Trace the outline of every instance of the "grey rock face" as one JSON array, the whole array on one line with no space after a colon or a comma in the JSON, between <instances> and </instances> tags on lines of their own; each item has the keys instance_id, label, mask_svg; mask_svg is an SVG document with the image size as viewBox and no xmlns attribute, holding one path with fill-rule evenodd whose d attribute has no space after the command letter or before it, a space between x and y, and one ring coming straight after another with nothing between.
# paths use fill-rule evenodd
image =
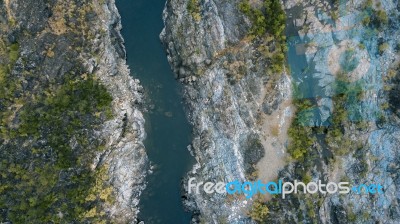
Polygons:
<instances>
[{"instance_id":1,"label":"grey rock face","mask_svg":"<svg viewBox=\"0 0 400 224\"><path fill-rule=\"evenodd\" d=\"M307 43L303 53L310 68L313 72L309 73L316 81L316 86L320 91L318 96L322 96L318 110L321 117L327 119L333 114L332 101L335 77L340 70L349 69L347 74L350 82L361 83L365 94L355 108L347 107L349 114L357 112L360 119L369 125L366 131L362 131L354 129L346 129L345 134L351 136L351 140L361 142L362 146L355 152L349 152L331 162L312 170L312 179L336 182L347 181L354 185L365 184L382 184L385 193L372 195L351 193L343 195L322 195L320 201L304 197L292 197L288 200L281 200L279 208L271 212L269 222L279 222L283 220L292 222L319 223L399 223L399 217L398 171L399 163L398 156L399 152L398 133L400 126L398 117L390 111L383 109L382 105L390 99L384 90L386 84L382 82L382 77L387 77L390 69L399 59L399 54L395 49L400 36L398 25L399 11L397 6L398 2L381 1L382 5L375 8L385 11L389 18L389 25L378 31L376 27L367 26L360 21L364 14L363 7L364 1L341 2L338 19L334 22L328 13L333 10L330 5L317 1L310 3L295 1L286 1L285 6L287 11L295 14L288 19L297 25L300 15L305 15L304 24L300 29L296 40L300 43ZM350 69L342 64L340 55L351 49L356 52L357 65ZM281 173L280 177L284 177L291 180L298 178L295 167L289 164ZM388 50L379 53L379 47L383 43L388 43ZM393 79L392 84L397 87L399 80ZM317 157L322 159L324 156L320 150ZM309 212L315 208L315 215ZM303 164L294 164L299 168Z\"/></svg>"},{"instance_id":2,"label":"grey rock face","mask_svg":"<svg viewBox=\"0 0 400 224\"><path fill-rule=\"evenodd\" d=\"M119 32L121 28L120 17L116 7L114 0L110 0L108 3L103 5L101 10L98 29L103 29L108 31L105 36L97 40L102 57L98 63L93 64L93 60L87 60L88 67L93 66L97 71L96 73L99 78L113 96L113 119L104 124L99 134L101 138L106 139L108 151L99 157L99 162L103 162L109 164L109 175L116 194L116 202L112 207L108 208L114 221L135 223L138 211L139 196L146 185L145 177L149 169L149 165L147 155L143 143L146 136L144 125L145 121L140 110L143 99L142 93L143 91L139 81L134 79L130 76L130 72L125 60L125 50L123 44L123 39Z\"/></svg>"},{"instance_id":3,"label":"grey rock face","mask_svg":"<svg viewBox=\"0 0 400 224\"><path fill-rule=\"evenodd\" d=\"M226 182L237 180L243 181L249 178L259 160L265 153L261 142L263 138L262 126L265 122L265 111L269 114L278 109L280 103L290 98L290 88L288 76L283 75L277 80L272 79L273 74L266 74L267 62L257 55L257 47L261 45L255 41L245 40L250 26L247 20L238 10L237 5L240 1L200 1L201 15L201 21L196 21L187 10L187 0L174 0L167 2L164 12L165 27L160 36L168 52L168 59L179 80L184 84L184 98L189 108L188 118L194 127L194 138L192 146L197 163L187 177L195 177L197 182L203 181ZM208 194L203 193L186 195L189 199L184 203L196 214L201 214L201 218L197 217L193 221L203 220L207 223L252 223L246 213L252 200L234 198L229 201L226 195Z\"/></svg>"},{"instance_id":4,"label":"grey rock face","mask_svg":"<svg viewBox=\"0 0 400 224\"><path fill-rule=\"evenodd\" d=\"M367 132L351 129L345 131L350 138L364 143L360 151L344 155L333 163L314 164L310 173L313 180L333 181L338 182L343 178L349 178L351 183L381 183L386 190L384 194L375 196L349 194L344 196L334 195L321 196L320 201L302 197L292 197L270 204L269 222L274 223L288 222L321 223L347 223L351 221L358 223L399 223L398 192L398 137L399 125L398 118L388 111L382 111L381 105L387 102L383 89L381 79L393 62L398 61L399 57L395 50L399 40L398 17L398 2L382 1L381 7L389 16L389 26L371 37L359 19L362 1L344 2L342 7L351 13L339 14L337 21L333 21L330 13L332 5L325 1L284 1L289 23L293 23L296 31L290 31L300 42L306 40L309 44L295 49L304 55L304 60L313 70L311 74L318 89L317 95L310 95L305 98L317 98L319 121L310 123L310 125L321 125L329 121L333 108L334 81L341 55L347 49L354 48L359 60L358 66L352 68L348 78L352 81L363 80L369 89L364 97L363 103L351 109L369 123ZM248 179L249 164L254 163L263 155L256 150L248 155L247 150L256 148L248 140L261 141L265 151L265 157L272 157L274 151L268 151L265 142L273 141L276 137L270 136L262 137L267 131L262 127L274 118L275 113L280 110L291 95L290 80L285 75L271 85L272 75L263 73L268 65L257 52L258 42L245 39L250 24L237 9L238 1L209 0L199 1L201 20L195 20L187 8L188 0L172 0L167 2L164 13L165 28L161 34L161 38L167 50L169 61L178 78L184 85L184 96L189 108L188 116L194 127L194 138L192 147L197 163L187 177L196 177L196 181L228 182L234 180L242 181ZM245 213L252 201L238 198L229 199L224 195L202 193L187 195L186 206L200 216L194 218L193 223L201 220L207 223L252 223ZM294 162L280 168L279 178L293 180L299 178L297 171L302 169L302 164ZM388 49L380 55L378 48L382 42L388 42ZM316 157L322 160L326 157L316 143ZM382 114L389 122L380 124L378 114ZM397 97L392 93L392 102L396 102ZM285 150L284 145L280 148L276 145L276 150ZM282 120L287 122L291 119L287 117ZM266 123L265 117L272 119ZM364 178L360 173L367 174ZM188 187L185 179L184 186Z\"/></svg>"}]
</instances>

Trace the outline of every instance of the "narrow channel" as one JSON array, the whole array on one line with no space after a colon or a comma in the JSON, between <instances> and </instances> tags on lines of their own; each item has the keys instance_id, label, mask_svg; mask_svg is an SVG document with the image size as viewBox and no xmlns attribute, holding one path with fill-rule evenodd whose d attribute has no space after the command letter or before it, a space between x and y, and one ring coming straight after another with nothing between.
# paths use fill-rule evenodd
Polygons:
<instances>
[{"instance_id":1,"label":"narrow channel","mask_svg":"<svg viewBox=\"0 0 400 224\"><path fill-rule=\"evenodd\" d=\"M181 179L188 172L194 161L187 149L191 139L191 127L186 118L181 95L181 87L175 79L167 60L165 52L159 39L159 34L163 28L162 11L166 0L117 0L116 3L122 18L122 34L125 40L128 64L134 77L140 80L153 107L146 115L146 127L147 137L145 144L150 161L155 165L154 173L148 176L148 185L141 197L139 219L145 221L146 224L161 223L189 223L191 215L184 211L181 199Z\"/></svg>"}]
</instances>

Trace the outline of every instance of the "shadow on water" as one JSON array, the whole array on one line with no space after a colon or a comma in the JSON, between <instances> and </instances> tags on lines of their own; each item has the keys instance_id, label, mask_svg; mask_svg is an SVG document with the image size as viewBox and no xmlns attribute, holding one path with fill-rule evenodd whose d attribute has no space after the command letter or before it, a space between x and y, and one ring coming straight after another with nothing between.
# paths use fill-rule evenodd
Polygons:
<instances>
[{"instance_id":1,"label":"shadow on water","mask_svg":"<svg viewBox=\"0 0 400 224\"><path fill-rule=\"evenodd\" d=\"M181 201L181 179L191 167L194 161L187 149L191 139L191 128L184 113L184 106L181 100L181 87L175 79L167 60L165 52L159 40L159 34L163 28L162 11L166 0L117 0L117 6L121 14L123 27L122 34L124 38L127 52L127 60L134 77L139 79L146 91L147 96L156 107L145 115L147 137L145 144L150 161L155 165L154 173L147 177L148 185L141 197L139 219L144 220L146 224L159 223L189 223L191 214L184 211Z\"/></svg>"}]
</instances>

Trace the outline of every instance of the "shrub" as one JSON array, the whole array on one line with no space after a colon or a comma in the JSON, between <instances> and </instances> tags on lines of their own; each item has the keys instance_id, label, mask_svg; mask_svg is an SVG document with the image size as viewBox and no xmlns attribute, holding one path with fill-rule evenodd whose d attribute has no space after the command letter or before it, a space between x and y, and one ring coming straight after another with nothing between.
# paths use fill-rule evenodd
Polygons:
<instances>
[{"instance_id":1,"label":"shrub","mask_svg":"<svg viewBox=\"0 0 400 224\"><path fill-rule=\"evenodd\" d=\"M244 0L240 2L238 7L240 11L246 15L252 22L252 26L250 30L250 34L259 37L268 38L268 34L272 37L273 43L270 44L276 49L272 54L263 54L266 55L272 55L272 57L268 56L271 62L270 68L273 73L277 74L281 74L284 70L285 58L285 54L287 51L287 47L285 42L286 38L284 31L286 23L286 16L284 11L279 0L264 0L264 11L257 9L252 8L248 0Z\"/></svg>"},{"instance_id":2,"label":"shrub","mask_svg":"<svg viewBox=\"0 0 400 224\"><path fill-rule=\"evenodd\" d=\"M239 3L239 10L245 14L245 15L249 15L251 13L252 9L248 1L243 1Z\"/></svg>"},{"instance_id":3,"label":"shrub","mask_svg":"<svg viewBox=\"0 0 400 224\"><path fill-rule=\"evenodd\" d=\"M288 152L293 159L299 160L303 160L308 151L308 149L312 146L315 141L311 127L308 126L307 121L309 120L309 116L311 115L309 111L312 107L311 101L302 99L294 100L294 105L296 106L297 110L295 117L288 131L288 135L290 140L290 144L288 147Z\"/></svg>"},{"instance_id":4,"label":"shrub","mask_svg":"<svg viewBox=\"0 0 400 224\"><path fill-rule=\"evenodd\" d=\"M367 15L368 16L366 16L363 18L362 23L364 26L368 26L369 25L371 21L371 17Z\"/></svg>"},{"instance_id":5,"label":"shrub","mask_svg":"<svg viewBox=\"0 0 400 224\"><path fill-rule=\"evenodd\" d=\"M17 43L13 44L9 47L9 55L10 63L16 63L14 62L18 59L19 53L19 44Z\"/></svg>"},{"instance_id":6,"label":"shrub","mask_svg":"<svg viewBox=\"0 0 400 224\"><path fill-rule=\"evenodd\" d=\"M362 21L363 25L375 27L381 30L382 28L388 24L389 20L386 11L385 11L381 9L377 10L373 8L373 2L372 0L368 0L363 4L362 8L364 11L364 17ZM380 5L376 6L380 8Z\"/></svg>"},{"instance_id":7,"label":"shrub","mask_svg":"<svg viewBox=\"0 0 400 224\"><path fill-rule=\"evenodd\" d=\"M379 53L382 54L389 48L389 44L387 43L383 43L379 45Z\"/></svg>"},{"instance_id":8,"label":"shrub","mask_svg":"<svg viewBox=\"0 0 400 224\"><path fill-rule=\"evenodd\" d=\"M199 0L189 0L187 7L187 8L189 12L196 21L200 21L201 17L200 12L200 7Z\"/></svg>"},{"instance_id":9,"label":"shrub","mask_svg":"<svg viewBox=\"0 0 400 224\"><path fill-rule=\"evenodd\" d=\"M269 210L266 204L263 203L258 200L253 203L251 211L249 212L249 216L255 221L262 223L265 222L268 216L269 212Z\"/></svg>"},{"instance_id":10,"label":"shrub","mask_svg":"<svg viewBox=\"0 0 400 224\"><path fill-rule=\"evenodd\" d=\"M334 10L335 11L331 11L331 16L333 20L337 20L339 18L339 14L338 11Z\"/></svg>"},{"instance_id":11,"label":"shrub","mask_svg":"<svg viewBox=\"0 0 400 224\"><path fill-rule=\"evenodd\" d=\"M89 219L95 223L104 218L101 214L93 214L97 209L98 203L111 200L109 187L102 181L106 171L101 169L94 173L89 166L101 146L99 142L90 138L86 130L93 130L102 120L95 117L94 113L104 113L110 109L112 99L104 87L90 77L85 80L78 78L66 77L63 84L51 94L45 96L37 95L37 100L26 103L19 114L20 125L17 129L11 129L12 136L24 140L33 140L42 139L41 143L32 148L19 145L11 145L3 150L0 155L2 180L0 199L0 209L7 211L9 219L14 223L49 223L59 219L58 212L63 212L63 222L85 222ZM72 149L71 142L72 138L76 140L76 145ZM86 211L92 211L89 218Z\"/></svg>"},{"instance_id":12,"label":"shrub","mask_svg":"<svg viewBox=\"0 0 400 224\"><path fill-rule=\"evenodd\" d=\"M388 24L388 17L385 11L383 10L378 10L376 13L377 22L381 25L385 25Z\"/></svg>"},{"instance_id":13,"label":"shrub","mask_svg":"<svg viewBox=\"0 0 400 224\"><path fill-rule=\"evenodd\" d=\"M364 2L362 6L362 7L364 10L367 9L372 8L373 4L373 0L368 0Z\"/></svg>"}]
</instances>

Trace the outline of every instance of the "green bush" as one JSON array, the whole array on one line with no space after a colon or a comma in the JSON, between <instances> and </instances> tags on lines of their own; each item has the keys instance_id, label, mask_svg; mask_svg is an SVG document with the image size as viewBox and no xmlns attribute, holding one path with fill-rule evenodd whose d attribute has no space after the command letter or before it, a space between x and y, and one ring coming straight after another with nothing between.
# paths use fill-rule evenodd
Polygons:
<instances>
[{"instance_id":1,"label":"green bush","mask_svg":"<svg viewBox=\"0 0 400 224\"><path fill-rule=\"evenodd\" d=\"M267 25L268 29L273 35L273 36L281 38L284 34L284 32L286 21L286 15L283 9L279 0L264 0L264 6L266 11Z\"/></svg>"},{"instance_id":2,"label":"green bush","mask_svg":"<svg viewBox=\"0 0 400 224\"><path fill-rule=\"evenodd\" d=\"M13 133L10 138L18 141L15 145L10 145L3 149L0 155L0 172L2 176L2 183L0 187L0 210L7 211L7 218L14 223L69 223L96 222L106 218L101 214L88 214L87 211L98 211L99 202L106 202L111 199L102 193L107 186L98 180L106 174L104 169L93 173L90 166L97 151L101 148L101 144L95 139L90 139L87 130L92 130L106 118L100 119L95 116L96 113L104 114L111 109L111 97L104 87L92 78L83 79L68 76L57 90L47 95L37 95L35 100L26 103L19 114L20 123L16 129L9 127L8 133ZM21 141L37 141L34 148L17 144ZM71 145L72 138L76 140L77 145L72 149ZM50 88L44 91L51 92ZM63 216L61 221L59 214Z\"/></svg>"},{"instance_id":3,"label":"green bush","mask_svg":"<svg viewBox=\"0 0 400 224\"><path fill-rule=\"evenodd\" d=\"M379 10L375 12L376 14L377 21L379 25L387 25L388 23L388 17L385 11L383 10Z\"/></svg>"},{"instance_id":4,"label":"green bush","mask_svg":"<svg viewBox=\"0 0 400 224\"><path fill-rule=\"evenodd\" d=\"M8 73L8 69L7 66L1 65L0 66L0 86L1 86L3 82L4 84L4 80L5 80Z\"/></svg>"},{"instance_id":5,"label":"green bush","mask_svg":"<svg viewBox=\"0 0 400 224\"><path fill-rule=\"evenodd\" d=\"M201 17L200 12L200 7L199 0L189 0L187 7L188 10L191 15L196 21L200 21Z\"/></svg>"},{"instance_id":6,"label":"green bush","mask_svg":"<svg viewBox=\"0 0 400 224\"><path fill-rule=\"evenodd\" d=\"M238 7L240 11L250 18L252 24L251 33L257 36L263 35L267 32L272 35L280 41L283 39L285 26L286 22L286 15L280 3L280 1L276 0L264 0L264 6L265 10L264 12L259 9L255 9L250 6L249 0L244 0L240 2Z\"/></svg>"},{"instance_id":7,"label":"green bush","mask_svg":"<svg viewBox=\"0 0 400 224\"><path fill-rule=\"evenodd\" d=\"M251 211L249 212L249 216L255 221L259 222L260 223L264 223L266 220L268 216L269 212L269 210L266 204L263 203L258 200L253 203Z\"/></svg>"},{"instance_id":8,"label":"green bush","mask_svg":"<svg viewBox=\"0 0 400 224\"><path fill-rule=\"evenodd\" d=\"M286 41L286 37L284 33L286 22L286 15L280 3L280 1L276 0L264 0L264 11L251 7L249 0L244 0L240 2L238 8L243 13L251 20L252 26L250 30L250 34L256 37L263 38L267 38L268 35L272 36L273 43L270 44L276 49L271 55L273 56L270 59L271 63L270 70L275 74L281 74L284 70L285 59L285 55L287 51Z\"/></svg>"},{"instance_id":9,"label":"green bush","mask_svg":"<svg viewBox=\"0 0 400 224\"><path fill-rule=\"evenodd\" d=\"M1 130L0 135L4 140L7 135L9 131L6 127L8 122L7 120L10 116L10 112L6 109L10 106L15 99L15 92L21 88L21 84L15 77L11 77L9 74L19 56L19 44L12 44L7 47L4 45L0 46L2 51L3 60L6 64L0 64L0 108L2 108L0 111L0 124Z\"/></svg>"},{"instance_id":10,"label":"green bush","mask_svg":"<svg viewBox=\"0 0 400 224\"><path fill-rule=\"evenodd\" d=\"M382 54L389 48L389 44L387 43L383 43L381 44L380 44L378 48L379 48L379 53Z\"/></svg>"},{"instance_id":11,"label":"green bush","mask_svg":"<svg viewBox=\"0 0 400 224\"><path fill-rule=\"evenodd\" d=\"M293 159L299 160L303 160L308 151L308 149L312 146L315 141L311 127L306 123L309 119L311 115L309 111L312 107L312 103L308 100L298 99L293 102L296 107L297 111L295 115L294 119L288 131L288 135L290 140L290 143L287 150Z\"/></svg>"},{"instance_id":12,"label":"green bush","mask_svg":"<svg viewBox=\"0 0 400 224\"><path fill-rule=\"evenodd\" d=\"M364 2L362 6L363 9L365 10L371 8L372 8L373 4L373 0L368 0Z\"/></svg>"},{"instance_id":13,"label":"green bush","mask_svg":"<svg viewBox=\"0 0 400 224\"><path fill-rule=\"evenodd\" d=\"M384 26L388 25L389 19L385 10L379 9L378 10L374 9L372 0L368 0L363 4L362 8L364 11L364 17L362 21L363 25L372 27L377 28L380 30L382 30ZM378 8L381 5L377 5Z\"/></svg>"},{"instance_id":14,"label":"green bush","mask_svg":"<svg viewBox=\"0 0 400 224\"><path fill-rule=\"evenodd\" d=\"M253 10L249 3L249 1L243 1L239 3L239 10L246 15L250 15L251 12L252 14L252 10Z\"/></svg>"},{"instance_id":15,"label":"green bush","mask_svg":"<svg viewBox=\"0 0 400 224\"><path fill-rule=\"evenodd\" d=\"M15 63L18 58L19 54L19 44L17 43L12 44L9 48L9 56L10 62L11 64Z\"/></svg>"}]
</instances>

